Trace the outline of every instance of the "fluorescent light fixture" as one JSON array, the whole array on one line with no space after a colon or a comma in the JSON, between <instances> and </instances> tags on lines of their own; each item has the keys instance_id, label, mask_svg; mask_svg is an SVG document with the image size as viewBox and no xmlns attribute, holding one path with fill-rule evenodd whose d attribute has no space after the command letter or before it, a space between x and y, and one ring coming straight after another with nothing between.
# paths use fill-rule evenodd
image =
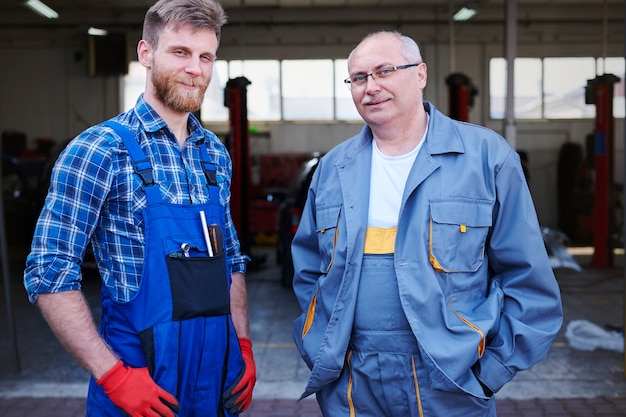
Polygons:
<instances>
[{"instance_id":1,"label":"fluorescent light fixture","mask_svg":"<svg viewBox=\"0 0 626 417\"><path fill-rule=\"evenodd\" d=\"M92 36L105 36L108 34L108 30L92 27L91 26L88 30L88 34Z\"/></svg>"},{"instance_id":2,"label":"fluorescent light fixture","mask_svg":"<svg viewBox=\"0 0 626 417\"><path fill-rule=\"evenodd\" d=\"M464 6L460 9L454 14L453 19L455 21L466 21L470 19L475 15L477 14L477 10L473 8Z\"/></svg>"},{"instance_id":3,"label":"fluorescent light fixture","mask_svg":"<svg viewBox=\"0 0 626 417\"><path fill-rule=\"evenodd\" d=\"M55 19L59 17L58 13L54 10L39 0L26 0L24 4L32 10L44 17L51 19Z\"/></svg>"}]
</instances>

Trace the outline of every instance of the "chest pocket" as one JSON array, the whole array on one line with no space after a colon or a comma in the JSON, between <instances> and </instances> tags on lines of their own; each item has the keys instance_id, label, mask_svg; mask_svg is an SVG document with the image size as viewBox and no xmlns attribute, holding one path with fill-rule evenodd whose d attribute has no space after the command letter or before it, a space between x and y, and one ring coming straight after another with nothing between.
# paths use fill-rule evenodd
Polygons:
<instances>
[{"instance_id":1,"label":"chest pocket","mask_svg":"<svg viewBox=\"0 0 626 417\"><path fill-rule=\"evenodd\" d=\"M328 272L332 267L338 236L338 227L341 214L341 205L333 206L318 207L316 217L318 241L323 264L322 265L322 271Z\"/></svg>"},{"instance_id":2,"label":"chest pocket","mask_svg":"<svg viewBox=\"0 0 626 417\"><path fill-rule=\"evenodd\" d=\"M443 272L475 272L482 264L484 259L486 238L492 223L492 203L487 201L454 199L448 200L430 201L430 207L429 260L434 269Z\"/></svg>"}]
</instances>

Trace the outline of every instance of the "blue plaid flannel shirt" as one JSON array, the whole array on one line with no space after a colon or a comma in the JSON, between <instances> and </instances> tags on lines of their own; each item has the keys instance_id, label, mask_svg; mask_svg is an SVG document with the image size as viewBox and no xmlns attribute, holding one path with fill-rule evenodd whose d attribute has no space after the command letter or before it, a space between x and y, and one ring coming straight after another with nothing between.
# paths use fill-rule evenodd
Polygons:
<instances>
[{"instance_id":1,"label":"blue plaid flannel shirt","mask_svg":"<svg viewBox=\"0 0 626 417\"><path fill-rule=\"evenodd\" d=\"M136 179L130 159L118 135L108 128L97 125L86 130L72 140L59 157L52 171L50 188L36 226L30 253L27 258L24 276L24 284L31 302L35 302L38 294L80 289L82 277L80 265L91 241L101 277L113 298L120 301L129 301L138 290L144 259L144 226L141 211L148 204L143 190L132 185ZM189 116L190 136L181 149L170 129L141 96L134 108L117 116L116 120L140 133L140 145L152 162L155 180L159 185L165 201L176 204L203 203L209 199L200 157L201 144L207 140L210 156L216 163L221 202L226 208L226 227L227 257L231 272L244 272L250 258L240 253L240 246L230 213L230 185L232 173L232 163L226 148L214 134L204 129L195 117Z\"/></svg>"}]
</instances>

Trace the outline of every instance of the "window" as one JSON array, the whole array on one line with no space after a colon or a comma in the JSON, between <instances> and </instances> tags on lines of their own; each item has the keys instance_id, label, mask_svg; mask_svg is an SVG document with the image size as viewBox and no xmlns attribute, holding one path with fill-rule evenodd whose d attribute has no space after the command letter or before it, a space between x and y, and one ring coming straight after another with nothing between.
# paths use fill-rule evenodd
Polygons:
<instances>
[{"instance_id":1,"label":"window","mask_svg":"<svg viewBox=\"0 0 626 417\"><path fill-rule=\"evenodd\" d=\"M133 61L129 63L129 71L123 78L123 92L122 96L123 104L123 111L126 111L134 107L139 96L145 90L145 69L138 61Z\"/></svg>"},{"instance_id":2,"label":"window","mask_svg":"<svg viewBox=\"0 0 626 417\"><path fill-rule=\"evenodd\" d=\"M202 121L221 122L226 122L229 118L229 110L224 104L225 85L229 78L228 73L228 63L225 61L216 61L213 66L212 79L207 89L201 108L200 114Z\"/></svg>"},{"instance_id":3,"label":"window","mask_svg":"<svg viewBox=\"0 0 626 417\"><path fill-rule=\"evenodd\" d=\"M321 60L249 60L215 61L213 69L213 78L208 88L201 109L201 117L203 122L227 122L229 118L228 108L224 106L224 98L226 83L231 79L244 76L252 83L247 88L248 119L252 121L298 120L361 120L355 108L349 91L342 81L347 75L347 60ZM145 87L145 68L137 62L131 62L128 73L123 80L123 103L124 111L132 108Z\"/></svg>"},{"instance_id":4,"label":"window","mask_svg":"<svg viewBox=\"0 0 626 417\"><path fill-rule=\"evenodd\" d=\"M337 120L359 120L360 117L352 100L352 97L349 89L343 81L348 75L347 63L347 59L342 59L340 60L335 60L335 115Z\"/></svg>"},{"instance_id":5,"label":"window","mask_svg":"<svg viewBox=\"0 0 626 417\"><path fill-rule=\"evenodd\" d=\"M282 64L281 80L283 103L282 109L283 119L288 120L332 120L334 116L334 86L333 79L334 73L332 60L284 60Z\"/></svg>"},{"instance_id":6,"label":"window","mask_svg":"<svg viewBox=\"0 0 626 417\"><path fill-rule=\"evenodd\" d=\"M532 58L519 58L515 60L515 69L516 83L514 87L514 105L516 118L527 119L538 119L542 117L542 93L541 60ZM490 61L490 114L493 119L503 119L505 115L506 85L506 78L507 64L505 59L501 58L495 58Z\"/></svg>"},{"instance_id":7,"label":"window","mask_svg":"<svg viewBox=\"0 0 626 417\"><path fill-rule=\"evenodd\" d=\"M585 104L585 88L588 80L595 78L595 60L591 58L544 58L544 101L545 107L544 114L546 119L570 119L593 118L595 114L595 106Z\"/></svg>"},{"instance_id":8,"label":"window","mask_svg":"<svg viewBox=\"0 0 626 417\"><path fill-rule=\"evenodd\" d=\"M612 73L620 78L620 82L615 84L614 95L614 117L624 117L624 58L609 58L605 60L588 57L576 58L515 58L515 71L514 102L516 119L575 119L595 117L595 106L585 104L585 89L588 80L594 79L597 74ZM506 59L493 57L490 61L490 117L494 119L503 119L505 115L506 83Z\"/></svg>"},{"instance_id":9,"label":"window","mask_svg":"<svg viewBox=\"0 0 626 417\"><path fill-rule=\"evenodd\" d=\"M281 116L280 107L280 91L279 87L280 73L280 68L279 61L275 60L237 60L228 62L230 80L242 76L248 79L251 83L247 88L247 97L248 116L249 120L280 120ZM223 90L229 78L225 78L224 80L220 80L222 90ZM207 119L203 116L203 120L210 121Z\"/></svg>"}]
</instances>

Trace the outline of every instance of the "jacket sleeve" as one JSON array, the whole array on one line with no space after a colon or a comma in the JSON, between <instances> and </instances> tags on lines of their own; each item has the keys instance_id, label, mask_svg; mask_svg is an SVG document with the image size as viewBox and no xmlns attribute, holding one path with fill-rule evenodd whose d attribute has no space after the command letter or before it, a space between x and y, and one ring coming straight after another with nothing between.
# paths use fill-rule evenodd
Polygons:
<instances>
[{"instance_id":1,"label":"jacket sleeve","mask_svg":"<svg viewBox=\"0 0 626 417\"><path fill-rule=\"evenodd\" d=\"M292 243L292 255L294 267L294 272L293 289L301 308L303 312L306 312L315 291L317 280L321 274L319 266L321 262L318 245L318 240L316 234L315 211L315 189L321 169L317 168L308 191L307 199L302 213L300 222Z\"/></svg>"},{"instance_id":2,"label":"jacket sleeve","mask_svg":"<svg viewBox=\"0 0 626 417\"><path fill-rule=\"evenodd\" d=\"M499 328L488 336L486 351L474 371L479 379L495 393L520 370L529 368L545 356L562 324L563 317L560 291L548 258L532 199L517 155L513 149L495 174L497 198L491 235L486 250L493 279L499 281L504 294L504 303Z\"/></svg>"}]
</instances>

